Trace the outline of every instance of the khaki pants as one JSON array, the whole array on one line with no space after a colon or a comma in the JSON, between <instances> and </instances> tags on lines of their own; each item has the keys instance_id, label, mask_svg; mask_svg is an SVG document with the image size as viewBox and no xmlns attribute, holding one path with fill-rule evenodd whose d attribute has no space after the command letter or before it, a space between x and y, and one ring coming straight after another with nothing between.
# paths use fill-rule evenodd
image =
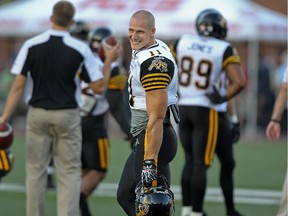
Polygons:
<instances>
[{"instance_id":1,"label":"khaki pants","mask_svg":"<svg viewBox=\"0 0 288 216\"><path fill-rule=\"evenodd\" d=\"M79 216L79 202L81 179L81 146L82 140L80 112L76 109L54 110L48 110L37 108L29 107L27 119L26 138L26 170L27 204L27 216L44 216L44 202L47 178L47 169L52 156L55 165L57 182L57 216Z\"/></svg>"}]
</instances>

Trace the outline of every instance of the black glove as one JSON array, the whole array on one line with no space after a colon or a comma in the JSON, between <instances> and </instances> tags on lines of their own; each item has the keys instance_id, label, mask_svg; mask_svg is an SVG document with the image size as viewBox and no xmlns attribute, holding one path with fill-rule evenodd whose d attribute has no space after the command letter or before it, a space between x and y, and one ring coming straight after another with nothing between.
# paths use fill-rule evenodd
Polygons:
<instances>
[{"instance_id":1,"label":"black glove","mask_svg":"<svg viewBox=\"0 0 288 216\"><path fill-rule=\"evenodd\" d=\"M156 168L156 164L154 159L150 159L148 160L144 160L143 165L141 176L141 180L144 186L146 187L150 187L152 186L152 182L157 179Z\"/></svg>"},{"instance_id":2,"label":"black glove","mask_svg":"<svg viewBox=\"0 0 288 216\"><path fill-rule=\"evenodd\" d=\"M205 94L213 104L220 104L226 101L227 101L227 97L225 96L220 95L220 94L216 86L214 84L213 88L213 92L211 93L207 93Z\"/></svg>"},{"instance_id":3,"label":"black glove","mask_svg":"<svg viewBox=\"0 0 288 216\"><path fill-rule=\"evenodd\" d=\"M240 135L240 124L239 122L237 123L232 123L232 135L233 143L235 143L239 141Z\"/></svg>"}]
</instances>

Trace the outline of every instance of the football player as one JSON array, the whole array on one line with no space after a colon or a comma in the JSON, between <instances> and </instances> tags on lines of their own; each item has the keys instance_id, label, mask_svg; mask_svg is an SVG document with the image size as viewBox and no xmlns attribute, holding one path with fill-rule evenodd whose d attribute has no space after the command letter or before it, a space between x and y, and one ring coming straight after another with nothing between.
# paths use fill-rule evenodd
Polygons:
<instances>
[{"instance_id":1,"label":"football player","mask_svg":"<svg viewBox=\"0 0 288 216\"><path fill-rule=\"evenodd\" d=\"M112 115L126 136L126 139L132 141L132 137L130 131L130 111L126 108L128 105L128 98L126 97L127 85L127 74L126 70L122 67L118 61L115 61L112 65L112 69L110 78L108 86L105 94L109 104L109 110ZM114 34L111 29L105 26L101 26L91 30L88 36L88 40L91 48L96 54L103 39Z\"/></svg>"},{"instance_id":2,"label":"football player","mask_svg":"<svg viewBox=\"0 0 288 216\"><path fill-rule=\"evenodd\" d=\"M237 115L236 110L235 99L231 98L230 100L216 106L215 107L218 113L218 134L216 147L215 151L219 159L221 165L220 172L220 184L222 191L224 197L227 215L238 216L242 215L236 210L234 202L234 191L233 172L235 165L235 161L233 151L233 143L239 142L240 134L240 126ZM219 93L222 95L226 95L230 83L225 72L222 72L220 78L218 85Z\"/></svg>"},{"instance_id":3,"label":"football player","mask_svg":"<svg viewBox=\"0 0 288 216\"><path fill-rule=\"evenodd\" d=\"M132 56L128 81L129 98L131 113L131 131L134 141L134 148L127 160L120 180L117 192L117 199L119 203L128 216L135 216L135 202L136 196L135 192L136 186L140 181L148 190L157 185L157 174L164 175L170 186L170 171L169 164L175 156L177 151L177 137L170 120L170 106L175 106L178 100L177 96L178 76L177 66L174 58L167 45L163 42L155 38L155 20L153 15L149 12L145 10L141 10L134 13L131 18L129 24L128 36L132 50ZM175 212L171 212L169 207L167 211L157 215L167 215L171 216ZM142 215L154 215L147 212ZM162 208L162 205L158 205L157 208Z\"/></svg>"},{"instance_id":4,"label":"football player","mask_svg":"<svg viewBox=\"0 0 288 216\"><path fill-rule=\"evenodd\" d=\"M74 21L76 22L71 26L70 31L71 36L72 36L81 40L84 42L87 42L88 38L88 34L90 30L90 28L88 24L89 23L85 23L87 22L80 20L76 20L78 21Z\"/></svg>"},{"instance_id":5,"label":"football player","mask_svg":"<svg viewBox=\"0 0 288 216\"><path fill-rule=\"evenodd\" d=\"M215 105L220 104L232 98L236 95L244 88L245 84L244 73L240 65L240 59L236 51L229 42L225 41L227 30L227 22L221 13L213 9L207 9L199 13L196 22L196 28L199 35L184 35L179 38L173 47L179 68L179 110L181 118L179 125L179 132L180 138L185 154L185 163L183 168L181 180L182 196L182 216L204 216L203 205L207 182L207 170L212 163L214 154L216 147L219 128L219 117ZM227 95L221 95L216 85L223 70L231 82L227 90ZM226 212L230 216L236 216L237 214Z\"/></svg>"},{"instance_id":6,"label":"football player","mask_svg":"<svg viewBox=\"0 0 288 216\"><path fill-rule=\"evenodd\" d=\"M105 116L109 108L109 105L104 92L103 94L93 94L93 92L83 81L81 85L82 89L82 103L80 107L81 111L82 133L82 152L81 156L82 168L82 179L80 199L80 206L81 216L92 216L88 205L88 199L89 197L105 177L109 167L110 146L107 128L105 122ZM103 67L103 63L100 59L95 49L92 48L93 41L88 35L96 30L92 29L88 34L87 24L82 23L82 28L71 28L76 30L71 32L71 35L81 40L86 40L90 47L100 67ZM107 90L110 74L105 77L105 85Z\"/></svg>"}]
</instances>

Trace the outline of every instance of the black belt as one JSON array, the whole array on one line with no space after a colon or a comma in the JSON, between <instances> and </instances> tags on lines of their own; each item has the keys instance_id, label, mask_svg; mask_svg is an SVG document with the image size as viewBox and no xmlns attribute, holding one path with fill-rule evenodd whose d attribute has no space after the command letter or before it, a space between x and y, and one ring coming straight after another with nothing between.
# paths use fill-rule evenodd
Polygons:
<instances>
[{"instance_id":1,"label":"black belt","mask_svg":"<svg viewBox=\"0 0 288 216\"><path fill-rule=\"evenodd\" d=\"M170 124L171 123L170 116L170 111L169 106L166 112L165 118L164 119L163 124Z\"/></svg>"}]
</instances>

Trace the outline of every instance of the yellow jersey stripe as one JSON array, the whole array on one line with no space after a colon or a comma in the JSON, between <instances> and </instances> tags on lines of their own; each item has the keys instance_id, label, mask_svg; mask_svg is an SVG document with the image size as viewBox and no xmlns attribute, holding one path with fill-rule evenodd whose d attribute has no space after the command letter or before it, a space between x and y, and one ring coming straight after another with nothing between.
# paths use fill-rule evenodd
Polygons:
<instances>
[{"instance_id":1,"label":"yellow jersey stripe","mask_svg":"<svg viewBox=\"0 0 288 216\"><path fill-rule=\"evenodd\" d=\"M148 82L162 81L170 83L169 82L172 80L167 78L168 77L153 77L151 78L144 79L140 82L142 82L142 84Z\"/></svg>"},{"instance_id":2,"label":"yellow jersey stripe","mask_svg":"<svg viewBox=\"0 0 288 216\"><path fill-rule=\"evenodd\" d=\"M104 139L99 139L98 142L99 151L100 167L104 169L106 168L105 152L105 146Z\"/></svg>"},{"instance_id":3,"label":"yellow jersey stripe","mask_svg":"<svg viewBox=\"0 0 288 216\"><path fill-rule=\"evenodd\" d=\"M162 86L164 85L160 86L152 86L148 88L145 88L145 92L146 91L157 89L164 89L168 86Z\"/></svg>"},{"instance_id":4,"label":"yellow jersey stripe","mask_svg":"<svg viewBox=\"0 0 288 216\"><path fill-rule=\"evenodd\" d=\"M231 56L226 59L224 61L222 65L222 68L225 68L227 64L232 63L239 63L240 65L241 61L239 56Z\"/></svg>"},{"instance_id":5,"label":"yellow jersey stripe","mask_svg":"<svg viewBox=\"0 0 288 216\"><path fill-rule=\"evenodd\" d=\"M7 157L5 151L1 151L0 154L1 154L2 164L2 170L8 171L10 167L9 166L8 158ZM1 171L1 166L0 169Z\"/></svg>"},{"instance_id":6,"label":"yellow jersey stripe","mask_svg":"<svg viewBox=\"0 0 288 216\"><path fill-rule=\"evenodd\" d=\"M160 82L149 82L151 83L147 83L142 85L144 89L147 88L151 87L152 85L152 87L155 86L163 86L167 87L169 84L170 83Z\"/></svg>"},{"instance_id":7,"label":"yellow jersey stripe","mask_svg":"<svg viewBox=\"0 0 288 216\"><path fill-rule=\"evenodd\" d=\"M165 73L151 73L153 74L148 74L144 76L141 78L141 82L143 82L143 80L153 77L152 78L154 77L157 78L162 77L164 77L168 78L171 82L171 78L169 74Z\"/></svg>"}]
</instances>

